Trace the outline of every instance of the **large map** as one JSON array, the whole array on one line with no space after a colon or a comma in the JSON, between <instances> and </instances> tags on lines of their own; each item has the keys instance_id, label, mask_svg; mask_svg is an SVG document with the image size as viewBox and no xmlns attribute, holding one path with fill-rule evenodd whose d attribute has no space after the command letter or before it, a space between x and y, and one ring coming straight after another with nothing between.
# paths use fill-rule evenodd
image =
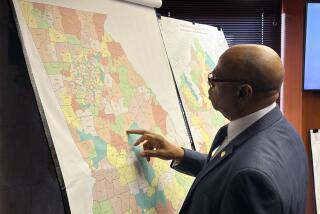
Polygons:
<instances>
[{"instance_id":1,"label":"large map","mask_svg":"<svg viewBox=\"0 0 320 214\"><path fill-rule=\"evenodd\" d=\"M121 43L115 39L106 26L109 18L107 14L81 10L48 4L20 0L17 4L20 8L30 36L39 57L39 62L43 67L49 83L46 89L53 91L58 104L57 109L61 111L68 130L64 130L57 125L49 127L53 133L55 128L59 129L61 135L71 135L73 144L81 156L79 160L73 162L65 158L62 150L68 147L67 142L56 142L58 159L62 166L62 173L64 177L72 213L173 213L178 211L192 182L191 178L171 170L168 162L152 159L149 163L138 155L142 148L132 146L139 136L132 135L126 136L126 129L145 129L152 130L167 137L175 142L187 143L185 126L183 132L177 121L183 122L181 113L170 114L168 108L160 103L159 94L155 93L146 79L134 67ZM86 207L82 210L74 207L82 205L81 191L75 192L69 187L77 183L77 178L68 175L72 169L84 163L90 169L88 181L92 182L90 193L87 199L92 201L88 203L90 210ZM52 107L47 105L40 93L41 102L48 118ZM166 85L166 93L174 90L174 83L170 82L159 83ZM170 79L170 71L165 74L157 74L161 77L166 74ZM37 73L33 72L34 78L37 79Z\"/></svg>"},{"instance_id":2,"label":"large map","mask_svg":"<svg viewBox=\"0 0 320 214\"><path fill-rule=\"evenodd\" d=\"M208 96L208 75L214 68L220 56L228 47L226 40L222 32L213 27L165 17L161 17L160 24L165 44L175 77L190 127L193 138L195 142L197 151L206 153L210 148L214 136L219 128L228 121L218 112L214 110Z\"/></svg>"}]
</instances>

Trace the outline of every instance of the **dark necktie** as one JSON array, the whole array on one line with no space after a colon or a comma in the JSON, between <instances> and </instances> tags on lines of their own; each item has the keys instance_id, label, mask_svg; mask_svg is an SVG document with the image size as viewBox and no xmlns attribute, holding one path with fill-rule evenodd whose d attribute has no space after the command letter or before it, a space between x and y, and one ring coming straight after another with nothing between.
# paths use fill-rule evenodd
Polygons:
<instances>
[{"instance_id":1,"label":"dark necktie","mask_svg":"<svg viewBox=\"0 0 320 214\"><path fill-rule=\"evenodd\" d=\"M207 161L208 162L209 162L212 155L212 153L214 150L215 149L219 146L220 146L222 142L223 142L227 135L227 131L228 125L224 125L226 126L221 127L217 133L212 144L208 154Z\"/></svg>"}]
</instances>

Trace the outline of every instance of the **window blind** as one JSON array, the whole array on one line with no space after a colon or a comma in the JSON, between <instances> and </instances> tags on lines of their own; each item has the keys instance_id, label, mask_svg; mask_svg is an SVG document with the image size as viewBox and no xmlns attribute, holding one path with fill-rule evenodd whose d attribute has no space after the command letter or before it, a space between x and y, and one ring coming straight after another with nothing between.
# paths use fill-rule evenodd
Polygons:
<instances>
[{"instance_id":1,"label":"window blind","mask_svg":"<svg viewBox=\"0 0 320 214\"><path fill-rule=\"evenodd\" d=\"M281 1L277 0L210 0L212 1L204 0L185 1L179 0L164 0L161 8L157 9L157 13L163 16L169 16L173 18L181 19L193 22L211 25L222 28L224 32L229 45L230 46L247 43L252 44L263 44L269 46L279 53L280 53L281 23Z\"/></svg>"}]
</instances>

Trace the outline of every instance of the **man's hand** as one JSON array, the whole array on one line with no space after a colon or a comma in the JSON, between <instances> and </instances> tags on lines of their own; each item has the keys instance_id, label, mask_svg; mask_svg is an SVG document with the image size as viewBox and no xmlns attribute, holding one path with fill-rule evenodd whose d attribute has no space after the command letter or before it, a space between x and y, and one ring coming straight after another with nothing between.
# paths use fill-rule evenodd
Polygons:
<instances>
[{"instance_id":1,"label":"man's hand","mask_svg":"<svg viewBox=\"0 0 320 214\"><path fill-rule=\"evenodd\" d=\"M184 150L181 148L169 142L163 137L162 136L152 132L144 130L129 130L128 129L127 134L134 134L143 135L135 142L134 146L137 146L143 143L143 149L144 149L140 154L141 157L145 157L149 161L151 156L152 157L156 157L165 160L169 160L182 161L182 160L184 156Z\"/></svg>"}]
</instances>

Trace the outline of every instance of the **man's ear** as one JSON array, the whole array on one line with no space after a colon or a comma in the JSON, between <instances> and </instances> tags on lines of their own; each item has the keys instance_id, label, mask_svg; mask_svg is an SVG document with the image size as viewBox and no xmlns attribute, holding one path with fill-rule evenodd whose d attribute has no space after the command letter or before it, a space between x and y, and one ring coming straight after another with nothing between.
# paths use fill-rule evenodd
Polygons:
<instances>
[{"instance_id":1,"label":"man's ear","mask_svg":"<svg viewBox=\"0 0 320 214\"><path fill-rule=\"evenodd\" d=\"M239 97L241 101L246 101L251 98L253 94L253 90L251 85L247 84L243 84L239 87L238 92L238 97Z\"/></svg>"}]
</instances>

